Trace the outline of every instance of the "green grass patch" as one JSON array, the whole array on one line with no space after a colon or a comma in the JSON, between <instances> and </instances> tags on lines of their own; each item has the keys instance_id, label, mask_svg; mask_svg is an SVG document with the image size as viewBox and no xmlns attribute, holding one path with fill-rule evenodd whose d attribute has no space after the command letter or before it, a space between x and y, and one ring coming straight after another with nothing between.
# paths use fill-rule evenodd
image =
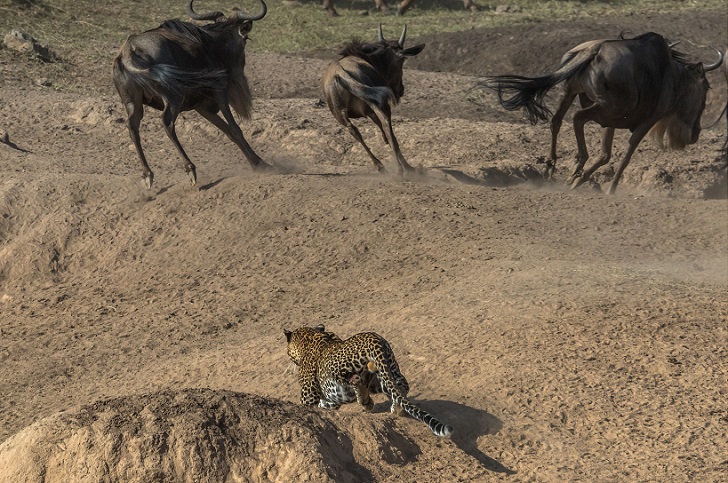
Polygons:
<instances>
[{"instance_id":1,"label":"green grass patch","mask_svg":"<svg viewBox=\"0 0 728 483\"><path fill-rule=\"evenodd\" d=\"M282 0L268 0L269 14L255 25L249 47L251 51L286 53L337 46L353 37L369 38L375 35L377 25L382 22L388 35L396 36L406 21L412 37L439 32L453 32L485 27L519 24L549 20L624 14L643 14L684 10L725 8L724 0L611 0L607 1L527 0L503 2L521 9L517 13L495 14L495 3L479 3L481 10L475 13L464 11L459 1L417 0L404 17L393 15L394 9L384 13L374 10L374 1L339 0L335 5L341 17L329 18L318 1L303 0L297 5L284 5ZM0 1L0 25L3 35L12 28L22 28L52 47L69 53L78 52L93 57L95 53L105 52L109 44L119 44L129 33L153 28L166 18L186 18L186 2L178 0L9 0ZM220 10L229 12L235 4L248 11L256 11L258 7L254 0L240 2L198 1L196 7L200 11Z\"/></svg>"},{"instance_id":2,"label":"green grass patch","mask_svg":"<svg viewBox=\"0 0 728 483\"><path fill-rule=\"evenodd\" d=\"M350 38L375 39L378 24L383 23L385 36L396 38L405 22L408 26L409 38L441 32L454 32L480 28L612 15L640 15L691 10L707 10L725 8L724 0L549 0L516 0L488 3L479 0L480 11L474 13L464 10L461 0L417 0L404 17L394 15L397 6L393 1L389 12L375 11L373 0L333 0L340 17L329 18L318 0L302 0L297 4L284 4L282 0L268 0L269 14L253 27L248 52L293 53L318 49L335 49ZM0 36L15 28L24 30L49 47L66 62L65 67L57 66L50 68L57 81L67 86L95 86L99 80L107 79L111 61L128 34L153 28L168 18L186 18L186 0L0 0ZM256 0L237 0L230 2L197 0L196 8L200 12L218 10L229 13L235 5L246 11L257 12L259 7ZM494 7L502 2L516 8L516 13L497 14Z\"/></svg>"}]
</instances>

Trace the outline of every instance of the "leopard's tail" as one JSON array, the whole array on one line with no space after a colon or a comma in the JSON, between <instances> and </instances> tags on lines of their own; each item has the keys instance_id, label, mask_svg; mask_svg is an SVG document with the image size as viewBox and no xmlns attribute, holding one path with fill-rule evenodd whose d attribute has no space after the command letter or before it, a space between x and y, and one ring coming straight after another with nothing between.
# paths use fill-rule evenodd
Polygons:
<instances>
[{"instance_id":1,"label":"leopard's tail","mask_svg":"<svg viewBox=\"0 0 728 483\"><path fill-rule=\"evenodd\" d=\"M400 396L398 397L392 394L393 401L400 405L404 410L408 414L414 418L419 420L427 424L431 431L438 436L443 437L449 437L452 433L454 429L450 426L441 422L433 416L410 402L407 398Z\"/></svg>"},{"instance_id":2,"label":"leopard's tail","mask_svg":"<svg viewBox=\"0 0 728 483\"><path fill-rule=\"evenodd\" d=\"M427 424L431 431L438 436L443 437L449 437L452 433L454 429L450 426L443 423L427 412L410 402L406 397L406 393L409 389L406 381L399 371L398 365L394 357L393 353L386 340L382 339L379 341L383 345L381 353L384 354L384 360L378 360L374 359L366 366L370 368L373 361L376 365L376 372L383 392L391 399L393 403L398 405L408 414L412 417ZM402 391L395 381L399 381ZM393 369L397 370L397 374L394 373ZM401 392L405 390L405 395Z\"/></svg>"}]
</instances>

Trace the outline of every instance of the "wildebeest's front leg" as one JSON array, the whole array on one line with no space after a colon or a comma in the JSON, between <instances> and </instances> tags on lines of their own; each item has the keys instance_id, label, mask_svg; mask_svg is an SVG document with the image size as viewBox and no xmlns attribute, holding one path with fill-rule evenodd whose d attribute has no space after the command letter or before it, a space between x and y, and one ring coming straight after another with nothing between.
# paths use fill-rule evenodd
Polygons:
<instances>
[{"instance_id":1,"label":"wildebeest's front leg","mask_svg":"<svg viewBox=\"0 0 728 483\"><path fill-rule=\"evenodd\" d=\"M188 175L193 186L196 184L196 168L184 150L176 134L175 121L179 114L179 109L176 103L166 102L163 111L162 118L165 130L168 136L176 146L180 154L183 158L185 162L184 168Z\"/></svg>"},{"instance_id":2,"label":"wildebeest's front leg","mask_svg":"<svg viewBox=\"0 0 728 483\"><path fill-rule=\"evenodd\" d=\"M230 109L227 98L224 93L218 94L217 102L219 110L222 114L226 123L220 123L217 121L222 121L215 112L211 117L204 116L225 133L241 150L250 164L255 169L263 169L270 168L270 165L263 161L246 141L240 128L236 122Z\"/></svg>"},{"instance_id":3,"label":"wildebeest's front leg","mask_svg":"<svg viewBox=\"0 0 728 483\"><path fill-rule=\"evenodd\" d=\"M270 166L261 159L256 154L245 140L243 137L241 142L239 142L239 138L235 136L233 131L227 123L216 113L204 108L198 108L197 111L206 119L221 131L232 141L239 147L249 161L248 153L252 153L252 156L258 159L258 164L256 165L251 162L252 168L265 168Z\"/></svg>"},{"instance_id":4,"label":"wildebeest's front leg","mask_svg":"<svg viewBox=\"0 0 728 483\"><path fill-rule=\"evenodd\" d=\"M653 119L637 127L630 137L629 142L629 147L622 160L613 178L607 193L611 195L615 193L619 181L624 170L628 165L635 150L644 137L652 128L657 121L657 119Z\"/></svg>"},{"instance_id":5,"label":"wildebeest's front leg","mask_svg":"<svg viewBox=\"0 0 728 483\"><path fill-rule=\"evenodd\" d=\"M367 153L370 157L376 168L378 172L385 172L385 167L381 162L373 153L366 144L359 130L354 125L351 121L345 109L341 113L341 121L348 130L351 135L361 144Z\"/></svg>"}]
</instances>

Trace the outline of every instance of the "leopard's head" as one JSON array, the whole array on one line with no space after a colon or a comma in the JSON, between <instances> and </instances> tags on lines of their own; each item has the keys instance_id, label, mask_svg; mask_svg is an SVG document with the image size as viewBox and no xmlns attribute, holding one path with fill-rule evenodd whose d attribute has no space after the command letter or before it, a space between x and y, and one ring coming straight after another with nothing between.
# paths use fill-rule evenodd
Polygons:
<instances>
[{"instance_id":1,"label":"leopard's head","mask_svg":"<svg viewBox=\"0 0 728 483\"><path fill-rule=\"evenodd\" d=\"M318 325L312 328L304 326L291 331L284 329L284 333L287 340L287 354L296 365L300 365L305 355L319 351L321 347L327 345L329 342L341 340L336 335L330 332L326 332L324 325Z\"/></svg>"}]
</instances>

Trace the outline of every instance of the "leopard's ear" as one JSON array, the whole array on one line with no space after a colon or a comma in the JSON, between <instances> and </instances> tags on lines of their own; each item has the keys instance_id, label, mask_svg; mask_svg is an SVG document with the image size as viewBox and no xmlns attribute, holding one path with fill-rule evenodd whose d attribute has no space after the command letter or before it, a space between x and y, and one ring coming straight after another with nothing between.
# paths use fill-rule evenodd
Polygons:
<instances>
[{"instance_id":1,"label":"leopard's ear","mask_svg":"<svg viewBox=\"0 0 728 483\"><path fill-rule=\"evenodd\" d=\"M283 331L286 337L288 343L289 341L290 343L291 335L292 337L292 332L285 329Z\"/></svg>"},{"instance_id":2,"label":"leopard's ear","mask_svg":"<svg viewBox=\"0 0 728 483\"><path fill-rule=\"evenodd\" d=\"M314 330L315 330L319 332L325 332L325 326L322 324L320 324L316 326L315 325Z\"/></svg>"}]
</instances>

